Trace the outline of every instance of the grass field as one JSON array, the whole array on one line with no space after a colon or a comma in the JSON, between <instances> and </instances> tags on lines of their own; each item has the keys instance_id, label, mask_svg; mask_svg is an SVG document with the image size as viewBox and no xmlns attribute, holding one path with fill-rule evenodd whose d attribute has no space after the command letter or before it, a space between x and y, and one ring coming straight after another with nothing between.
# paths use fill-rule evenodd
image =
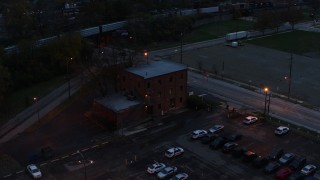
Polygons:
<instances>
[{"instance_id":1,"label":"grass field","mask_svg":"<svg viewBox=\"0 0 320 180\"><path fill-rule=\"evenodd\" d=\"M239 31L248 30L253 28L253 23L247 21L239 20L229 20L231 21L217 22L216 22L200 26L196 28L190 33L185 36L184 40L186 43L190 43L212 39L223 36L228 33L233 32Z\"/></svg>"},{"instance_id":2,"label":"grass field","mask_svg":"<svg viewBox=\"0 0 320 180\"><path fill-rule=\"evenodd\" d=\"M246 41L249 43L278 50L288 52L292 52L297 54L301 54L313 52L320 52L320 34L318 33L302 31L291 31L293 32L284 33L266 37L250 40Z\"/></svg>"},{"instance_id":3,"label":"grass field","mask_svg":"<svg viewBox=\"0 0 320 180\"><path fill-rule=\"evenodd\" d=\"M10 98L10 104L8 105L10 108L10 112L7 112L8 114L5 119L0 119L0 125L4 123L13 115L18 113L33 103L33 97L41 98L42 97L48 94L54 89L66 81L63 77L57 77L57 78L50 80L52 81L47 81L28 88L22 89L12 94Z\"/></svg>"}]
</instances>

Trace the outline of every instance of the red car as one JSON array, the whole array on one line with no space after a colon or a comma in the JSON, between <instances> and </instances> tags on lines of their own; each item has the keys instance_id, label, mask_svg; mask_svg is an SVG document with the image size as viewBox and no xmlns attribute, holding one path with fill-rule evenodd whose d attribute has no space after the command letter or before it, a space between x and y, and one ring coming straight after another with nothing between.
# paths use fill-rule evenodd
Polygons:
<instances>
[{"instance_id":1,"label":"red car","mask_svg":"<svg viewBox=\"0 0 320 180\"><path fill-rule=\"evenodd\" d=\"M293 171L288 167L284 168L283 168L278 171L277 171L275 175L277 179L284 179L290 175L290 173L291 175Z\"/></svg>"}]
</instances>

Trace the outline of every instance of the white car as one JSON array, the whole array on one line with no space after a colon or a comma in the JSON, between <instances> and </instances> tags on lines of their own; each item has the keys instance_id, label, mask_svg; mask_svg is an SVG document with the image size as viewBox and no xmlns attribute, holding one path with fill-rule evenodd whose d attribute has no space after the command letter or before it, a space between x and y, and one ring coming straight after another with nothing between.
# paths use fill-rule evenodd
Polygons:
<instances>
[{"instance_id":1,"label":"white car","mask_svg":"<svg viewBox=\"0 0 320 180\"><path fill-rule=\"evenodd\" d=\"M280 126L273 132L277 135L281 135L285 134L289 132L289 128L284 126Z\"/></svg>"},{"instance_id":2,"label":"white car","mask_svg":"<svg viewBox=\"0 0 320 180\"><path fill-rule=\"evenodd\" d=\"M206 135L207 133L207 131L205 130L196 130L191 133L192 137L191 135L192 139L197 139L202 137Z\"/></svg>"},{"instance_id":3,"label":"white car","mask_svg":"<svg viewBox=\"0 0 320 180\"><path fill-rule=\"evenodd\" d=\"M31 164L27 166L27 169L30 174L31 174L34 179L37 179L42 177L42 173L41 173L40 169L38 169L36 165L32 164Z\"/></svg>"},{"instance_id":4,"label":"white car","mask_svg":"<svg viewBox=\"0 0 320 180\"><path fill-rule=\"evenodd\" d=\"M169 180L184 180L188 179L188 174L184 173L180 173L178 174L177 174L173 177Z\"/></svg>"},{"instance_id":5,"label":"white car","mask_svg":"<svg viewBox=\"0 0 320 180\"><path fill-rule=\"evenodd\" d=\"M166 167L159 172L158 172L157 176L159 179L163 179L169 176L174 174L177 170L177 167L171 166L167 166L169 167Z\"/></svg>"},{"instance_id":6,"label":"white car","mask_svg":"<svg viewBox=\"0 0 320 180\"><path fill-rule=\"evenodd\" d=\"M223 130L224 126L225 125L215 125L207 131L211 132L209 133L217 133Z\"/></svg>"},{"instance_id":7,"label":"white car","mask_svg":"<svg viewBox=\"0 0 320 180\"><path fill-rule=\"evenodd\" d=\"M254 116L249 116L247 117L243 120L243 122L244 124L249 125L254 123L257 122L258 118Z\"/></svg>"},{"instance_id":8,"label":"white car","mask_svg":"<svg viewBox=\"0 0 320 180\"><path fill-rule=\"evenodd\" d=\"M184 150L180 147L171 147L173 148L168 148L170 149L166 150L165 155L166 157L171 158L177 156L178 156L184 153Z\"/></svg>"},{"instance_id":9,"label":"white car","mask_svg":"<svg viewBox=\"0 0 320 180\"><path fill-rule=\"evenodd\" d=\"M155 162L155 163L149 166L148 165L147 171L149 174L153 174L160 171L164 168L166 167L166 165L162 163Z\"/></svg>"},{"instance_id":10,"label":"white car","mask_svg":"<svg viewBox=\"0 0 320 180\"><path fill-rule=\"evenodd\" d=\"M301 173L305 175L308 175L312 173L316 170L317 167L314 165L310 164L308 165L307 165L303 168L301 169Z\"/></svg>"}]
</instances>

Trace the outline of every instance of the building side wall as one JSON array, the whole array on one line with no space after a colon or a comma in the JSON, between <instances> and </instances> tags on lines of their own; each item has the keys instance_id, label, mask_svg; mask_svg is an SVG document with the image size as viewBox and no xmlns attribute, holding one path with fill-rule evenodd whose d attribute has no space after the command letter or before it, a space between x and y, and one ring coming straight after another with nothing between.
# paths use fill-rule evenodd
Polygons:
<instances>
[{"instance_id":1,"label":"building side wall","mask_svg":"<svg viewBox=\"0 0 320 180\"><path fill-rule=\"evenodd\" d=\"M159 115L168 111L185 107L187 98L187 69L175 72L166 74L159 76L146 79L126 71L121 72L119 78L119 90L125 94L129 94L135 96L145 104L145 110L148 111L147 109L153 109L148 112L154 115Z\"/></svg>"}]
</instances>

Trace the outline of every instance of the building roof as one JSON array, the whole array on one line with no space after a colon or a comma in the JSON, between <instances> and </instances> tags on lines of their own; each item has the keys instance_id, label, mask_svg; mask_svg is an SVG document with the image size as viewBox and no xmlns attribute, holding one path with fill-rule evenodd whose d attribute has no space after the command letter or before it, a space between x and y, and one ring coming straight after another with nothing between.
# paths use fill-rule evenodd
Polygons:
<instances>
[{"instance_id":1,"label":"building roof","mask_svg":"<svg viewBox=\"0 0 320 180\"><path fill-rule=\"evenodd\" d=\"M104 106L115 112L120 112L118 111L124 110L137 105L141 103L139 102L134 100L130 100L125 96L119 94L115 94L117 95L114 95L106 97L100 99L96 99L95 101Z\"/></svg>"},{"instance_id":2,"label":"building roof","mask_svg":"<svg viewBox=\"0 0 320 180\"><path fill-rule=\"evenodd\" d=\"M146 79L158 76L175 72L187 69L187 65L183 64L176 63L171 61L166 61L162 60L160 61L149 61L149 63L147 64L140 65L126 69L126 71L127 71L142 77L145 79Z\"/></svg>"}]
</instances>

